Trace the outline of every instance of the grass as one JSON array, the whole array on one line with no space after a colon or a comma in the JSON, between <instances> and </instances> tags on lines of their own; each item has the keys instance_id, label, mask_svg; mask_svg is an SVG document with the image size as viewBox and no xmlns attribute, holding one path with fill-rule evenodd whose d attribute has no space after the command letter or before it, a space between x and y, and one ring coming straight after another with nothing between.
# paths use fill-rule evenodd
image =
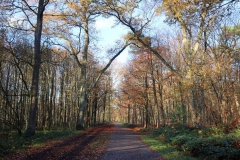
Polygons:
<instances>
[{"instance_id":1,"label":"grass","mask_svg":"<svg viewBox=\"0 0 240 160\"><path fill-rule=\"evenodd\" d=\"M50 131L44 130L45 131L40 131L36 133L37 134L33 136L33 137L25 139L29 144L30 142L30 145L31 147L36 146L40 146L40 147L45 144L47 140L52 140L65 139L73 135L81 133L83 131L79 131L63 130L54 130Z\"/></svg>"},{"instance_id":2,"label":"grass","mask_svg":"<svg viewBox=\"0 0 240 160\"><path fill-rule=\"evenodd\" d=\"M54 130L50 131L45 130L41 131L37 131L35 135L29 138L26 138L22 136L20 136L15 132L10 132L7 139L1 139L0 137L0 157L3 157L8 154L13 153L17 151L21 151L27 148L31 148L32 147L37 148L46 145L48 140L52 140L65 139L73 135L81 133L79 131L61 130Z\"/></svg>"},{"instance_id":3,"label":"grass","mask_svg":"<svg viewBox=\"0 0 240 160\"><path fill-rule=\"evenodd\" d=\"M196 158L194 158L187 154L173 147L168 144L164 143L160 141L155 137L151 135L144 135L140 137L142 138L141 139L151 147L151 148L155 150L159 153L165 158L171 160L196 160Z\"/></svg>"}]
</instances>

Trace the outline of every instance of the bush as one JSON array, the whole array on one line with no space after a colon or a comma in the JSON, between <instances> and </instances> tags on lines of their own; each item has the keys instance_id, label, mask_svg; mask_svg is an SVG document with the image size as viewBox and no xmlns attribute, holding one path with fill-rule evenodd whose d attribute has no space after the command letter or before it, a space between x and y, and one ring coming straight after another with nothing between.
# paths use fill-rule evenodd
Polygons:
<instances>
[{"instance_id":1,"label":"bush","mask_svg":"<svg viewBox=\"0 0 240 160\"><path fill-rule=\"evenodd\" d=\"M169 144L174 147L185 152L190 154L191 156L198 157L205 159L238 159L240 156L240 130L236 130L228 135L224 134L223 130L217 128L195 129L183 127L179 128L163 128L155 130L152 133L153 136L158 137L160 141Z\"/></svg>"},{"instance_id":2,"label":"bush","mask_svg":"<svg viewBox=\"0 0 240 160\"><path fill-rule=\"evenodd\" d=\"M191 141L192 137L188 135L179 135L175 137L174 137L171 142L171 145L174 146L174 147L182 150L182 146L186 143L190 141Z\"/></svg>"},{"instance_id":3,"label":"bush","mask_svg":"<svg viewBox=\"0 0 240 160\"><path fill-rule=\"evenodd\" d=\"M240 138L240 129L237 129L232 132L228 134L230 135L228 136L237 137L239 140Z\"/></svg>"},{"instance_id":4,"label":"bush","mask_svg":"<svg viewBox=\"0 0 240 160\"><path fill-rule=\"evenodd\" d=\"M153 130L154 131L150 134L153 136L157 136L162 134L163 132L164 134L164 129L162 127L161 129L157 129Z\"/></svg>"},{"instance_id":5,"label":"bush","mask_svg":"<svg viewBox=\"0 0 240 160\"><path fill-rule=\"evenodd\" d=\"M182 145L182 149L185 151L189 152L192 156L199 156L205 159L205 158L208 159L235 159L240 156L240 149L239 147L235 145L238 140L237 140L234 138L228 137L224 138L220 138L218 139L214 137L209 137L204 139L196 138L191 140Z\"/></svg>"},{"instance_id":6,"label":"bush","mask_svg":"<svg viewBox=\"0 0 240 160\"><path fill-rule=\"evenodd\" d=\"M0 157L2 157L10 152L11 148L11 144L8 142L4 141L0 139Z\"/></svg>"},{"instance_id":7,"label":"bush","mask_svg":"<svg viewBox=\"0 0 240 160\"><path fill-rule=\"evenodd\" d=\"M220 135L224 135L224 133L223 129L218 128L214 127L210 127L212 128L206 128L202 130L204 132L202 133L209 136Z\"/></svg>"}]
</instances>

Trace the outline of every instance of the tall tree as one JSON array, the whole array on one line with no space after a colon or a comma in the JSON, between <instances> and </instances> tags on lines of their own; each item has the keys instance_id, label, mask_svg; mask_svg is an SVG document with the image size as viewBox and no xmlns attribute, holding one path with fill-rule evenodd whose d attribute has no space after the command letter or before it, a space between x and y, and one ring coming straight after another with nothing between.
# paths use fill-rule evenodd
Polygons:
<instances>
[{"instance_id":1,"label":"tall tree","mask_svg":"<svg viewBox=\"0 0 240 160\"><path fill-rule=\"evenodd\" d=\"M31 95L31 105L29 111L29 116L28 125L26 133L26 136L32 136L35 134L36 126L36 120L38 104L39 81L39 74L41 62L41 38L42 34L43 18L43 14L45 10L46 5L49 3L49 0L39 0L37 7L37 11L32 7L28 4L28 2L24 0L23 3L35 14L36 18L36 23L34 35L34 55L33 74L32 78Z\"/></svg>"}]
</instances>

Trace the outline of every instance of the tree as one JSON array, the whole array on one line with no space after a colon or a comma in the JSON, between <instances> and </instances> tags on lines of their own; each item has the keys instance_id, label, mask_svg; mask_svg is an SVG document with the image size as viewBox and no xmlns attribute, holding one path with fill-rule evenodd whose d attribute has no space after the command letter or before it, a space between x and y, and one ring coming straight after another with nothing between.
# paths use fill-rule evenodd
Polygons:
<instances>
[{"instance_id":1,"label":"tree","mask_svg":"<svg viewBox=\"0 0 240 160\"><path fill-rule=\"evenodd\" d=\"M37 20L35 28L34 39L34 55L33 74L32 78L31 95L31 104L29 112L29 116L28 125L26 133L26 136L32 136L35 134L36 126L36 118L38 105L38 101L39 81L39 73L41 62L41 38L42 32L43 18L43 14L45 10L46 5L49 3L49 0L39 0L37 8L37 12L31 7L30 6L27 1L23 1L23 2L35 15Z\"/></svg>"}]
</instances>

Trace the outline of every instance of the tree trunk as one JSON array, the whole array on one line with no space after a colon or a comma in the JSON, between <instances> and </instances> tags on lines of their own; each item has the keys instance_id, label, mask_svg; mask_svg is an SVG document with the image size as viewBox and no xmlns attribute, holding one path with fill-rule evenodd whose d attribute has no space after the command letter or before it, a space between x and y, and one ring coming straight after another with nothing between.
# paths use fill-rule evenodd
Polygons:
<instances>
[{"instance_id":1,"label":"tree trunk","mask_svg":"<svg viewBox=\"0 0 240 160\"><path fill-rule=\"evenodd\" d=\"M163 90L162 83L162 78L160 80L160 76L162 77L162 72L161 75L160 74L159 76L159 72L157 69L157 77L159 77L158 82L158 90L160 98L160 107L161 115L162 123L162 127L166 126L165 125L165 114L163 102L163 91L162 88Z\"/></svg>"},{"instance_id":2,"label":"tree trunk","mask_svg":"<svg viewBox=\"0 0 240 160\"><path fill-rule=\"evenodd\" d=\"M98 101L98 97L97 99L98 94L96 93L95 92L94 103L93 116L93 124L96 125L97 111Z\"/></svg>"},{"instance_id":3,"label":"tree trunk","mask_svg":"<svg viewBox=\"0 0 240 160\"><path fill-rule=\"evenodd\" d=\"M61 74L60 87L60 105L58 117L60 118L58 118L59 122L58 120L58 125L59 127L63 127L63 119L62 112L65 110L62 110L66 107L64 107L65 105L64 96L64 92L65 86L64 88L65 82L64 84L65 75L63 70Z\"/></svg>"},{"instance_id":4,"label":"tree trunk","mask_svg":"<svg viewBox=\"0 0 240 160\"><path fill-rule=\"evenodd\" d=\"M107 95L106 91L107 93L106 88L105 86L105 92L103 102L103 123L105 122L105 118L106 104L106 99Z\"/></svg>"},{"instance_id":5,"label":"tree trunk","mask_svg":"<svg viewBox=\"0 0 240 160\"><path fill-rule=\"evenodd\" d=\"M51 83L51 87L50 100L49 108L48 113L48 128L50 131L52 124L52 120L53 120L52 116L53 104L54 101L53 100L55 90L53 89L55 89L54 85L55 77L54 79L55 75L54 70L52 73Z\"/></svg>"},{"instance_id":6,"label":"tree trunk","mask_svg":"<svg viewBox=\"0 0 240 160\"><path fill-rule=\"evenodd\" d=\"M186 115L187 113L186 114L186 110L187 112L185 103L182 90L182 86L181 82L179 82L180 94L181 101L181 105L182 109L183 117L182 121L183 125L186 125L187 121L187 117Z\"/></svg>"},{"instance_id":7,"label":"tree trunk","mask_svg":"<svg viewBox=\"0 0 240 160\"><path fill-rule=\"evenodd\" d=\"M39 82L39 74L41 62L41 41L42 29L43 17L43 13L48 2L47 0L44 4L44 0L39 0L37 16L37 22L35 30L34 49L34 56L33 73L32 78L31 97L31 104L30 108L29 113L28 127L26 132L26 136L32 136L35 134L36 126L36 116L38 105L38 100Z\"/></svg>"},{"instance_id":8,"label":"tree trunk","mask_svg":"<svg viewBox=\"0 0 240 160\"><path fill-rule=\"evenodd\" d=\"M108 121L111 122L111 105L110 107L111 103L111 94L109 93L108 95L108 110L109 108L108 113ZM110 88L109 87L109 91L110 92ZM110 83L110 82L109 81L109 83Z\"/></svg>"},{"instance_id":9,"label":"tree trunk","mask_svg":"<svg viewBox=\"0 0 240 160\"><path fill-rule=\"evenodd\" d=\"M154 75L154 69L153 65L152 54L150 54L150 59L151 57L150 61L151 63L150 67L151 66L150 68L151 72L151 76L153 89L154 97L154 101L156 106L157 112L157 127L161 126L160 125L160 121L159 110L159 106L157 98L156 89L156 83Z\"/></svg>"},{"instance_id":10,"label":"tree trunk","mask_svg":"<svg viewBox=\"0 0 240 160\"><path fill-rule=\"evenodd\" d=\"M128 119L127 123L130 124L130 104L128 104Z\"/></svg>"},{"instance_id":11,"label":"tree trunk","mask_svg":"<svg viewBox=\"0 0 240 160\"><path fill-rule=\"evenodd\" d=\"M144 128L148 128L149 126L149 114L148 107L149 103L148 105L149 98L148 89L148 85L147 74L146 72L145 79L145 95L146 95L145 99L146 97L145 101L146 99L145 106L145 124Z\"/></svg>"},{"instance_id":12,"label":"tree trunk","mask_svg":"<svg viewBox=\"0 0 240 160\"><path fill-rule=\"evenodd\" d=\"M77 128L79 128L79 129L84 127L84 111L86 107L87 103L87 97L86 93L87 83L87 59L89 43L88 23L88 22L87 18L85 23L84 21L84 40L83 53L81 67L81 80L82 84L80 94L80 109L79 120Z\"/></svg>"}]
</instances>

